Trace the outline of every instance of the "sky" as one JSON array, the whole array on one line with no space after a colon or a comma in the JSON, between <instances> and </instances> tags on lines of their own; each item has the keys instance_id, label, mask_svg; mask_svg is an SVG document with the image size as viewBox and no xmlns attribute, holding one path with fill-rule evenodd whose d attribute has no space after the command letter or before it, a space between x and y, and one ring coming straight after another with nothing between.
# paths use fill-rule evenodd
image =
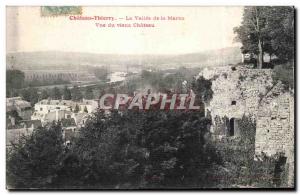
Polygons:
<instances>
[{"instance_id":1,"label":"sky","mask_svg":"<svg viewBox=\"0 0 300 195\"><path fill-rule=\"evenodd\" d=\"M6 25L6 46L7 52L57 51L80 52L111 54L179 54L192 53L229 47L239 45L233 41L234 37L233 28L239 25L242 19L243 7L139 7L100 7L98 6L82 8L82 16L100 16L120 18L139 16L149 16L150 18L164 16L184 17L184 20L145 21L127 21L119 19L113 22L105 21L96 21L99 23L115 23L154 23L155 28L102 28L96 27L95 21L77 20L70 20L68 16L58 16L54 17L42 16L40 7L26 6L28 7L6 7L7 18Z\"/></svg>"}]
</instances>

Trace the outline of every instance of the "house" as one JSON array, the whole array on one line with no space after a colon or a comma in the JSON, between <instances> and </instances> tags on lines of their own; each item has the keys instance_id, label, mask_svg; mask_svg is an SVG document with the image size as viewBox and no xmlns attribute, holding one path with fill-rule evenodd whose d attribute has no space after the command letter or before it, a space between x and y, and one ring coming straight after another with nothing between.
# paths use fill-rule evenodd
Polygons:
<instances>
[{"instance_id":1,"label":"house","mask_svg":"<svg viewBox=\"0 0 300 195\"><path fill-rule=\"evenodd\" d=\"M34 111L35 113L40 114L46 114L52 111L57 110L61 110L70 111L74 112L78 106L79 110L78 112L85 112L90 113L94 112L97 108L98 106L98 102L94 100L87 100L83 99L82 101L78 102L77 102L70 100L57 100L45 99L35 104Z\"/></svg>"},{"instance_id":2,"label":"house","mask_svg":"<svg viewBox=\"0 0 300 195\"><path fill-rule=\"evenodd\" d=\"M89 100L83 99L82 102L81 102L78 104L80 113L81 112L86 112L86 110L88 114L89 113L95 112L98 107L98 101L93 100Z\"/></svg>"},{"instance_id":3,"label":"house","mask_svg":"<svg viewBox=\"0 0 300 195\"><path fill-rule=\"evenodd\" d=\"M74 118L76 113L79 117L82 116L95 112L98 107L98 101L94 100L87 100L83 99L82 101L78 102L73 101L69 100L53 100L47 99L49 100L42 100L39 102L35 104L34 112L31 117L32 120L41 120L43 124L54 121L59 121L63 119Z\"/></svg>"},{"instance_id":4,"label":"house","mask_svg":"<svg viewBox=\"0 0 300 195\"><path fill-rule=\"evenodd\" d=\"M34 112L38 114L46 114L52 111L57 110L64 110L71 111L75 108L76 104L77 103L70 100L57 100L45 99L36 103L34 107Z\"/></svg>"},{"instance_id":5,"label":"house","mask_svg":"<svg viewBox=\"0 0 300 195\"><path fill-rule=\"evenodd\" d=\"M6 144L9 148L10 147L12 143L17 143L20 139L22 136L26 136L30 135L33 131L35 129L42 126L41 121L37 120L23 120L18 124L7 126L6 137Z\"/></svg>"},{"instance_id":6,"label":"house","mask_svg":"<svg viewBox=\"0 0 300 195\"><path fill-rule=\"evenodd\" d=\"M255 61L257 57L254 53L246 53L242 54L242 62L245 63L255 63Z\"/></svg>"},{"instance_id":7,"label":"house","mask_svg":"<svg viewBox=\"0 0 300 195\"><path fill-rule=\"evenodd\" d=\"M31 117L32 120L39 120L41 121L43 125L50 122L54 121L58 121L62 119L69 118L71 118L72 112L68 110L62 110L56 109L54 110L49 110L49 112L45 113L38 112L34 112L32 116Z\"/></svg>"},{"instance_id":8,"label":"house","mask_svg":"<svg viewBox=\"0 0 300 195\"><path fill-rule=\"evenodd\" d=\"M14 97L10 98L6 98L6 111L7 115L13 115L13 112L17 112L18 116L22 119L25 120L29 120L31 116L32 112L32 108L30 102L28 102L24 100L20 97Z\"/></svg>"}]
</instances>

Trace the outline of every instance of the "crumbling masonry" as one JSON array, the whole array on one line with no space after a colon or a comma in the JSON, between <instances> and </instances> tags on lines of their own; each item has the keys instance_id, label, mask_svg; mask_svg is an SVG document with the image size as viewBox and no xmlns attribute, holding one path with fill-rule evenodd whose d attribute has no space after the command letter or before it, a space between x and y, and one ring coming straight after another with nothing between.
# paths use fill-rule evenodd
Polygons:
<instances>
[{"instance_id":1,"label":"crumbling masonry","mask_svg":"<svg viewBox=\"0 0 300 195\"><path fill-rule=\"evenodd\" d=\"M286 173L287 187L294 187L294 96L292 92L284 92L283 85L279 83L274 84L272 79L273 69L249 69L242 67L233 67L227 66L209 69L207 68L198 74L206 79L211 79L212 83L213 97L206 107L206 112L211 114L212 122L211 131L216 139L221 139L224 137L238 137L240 132L237 120L241 119L244 115L252 118L256 123L255 148L256 160L259 160L261 155L271 156L281 154L284 161L284 168Z\"/></svg>"}]
</instances>

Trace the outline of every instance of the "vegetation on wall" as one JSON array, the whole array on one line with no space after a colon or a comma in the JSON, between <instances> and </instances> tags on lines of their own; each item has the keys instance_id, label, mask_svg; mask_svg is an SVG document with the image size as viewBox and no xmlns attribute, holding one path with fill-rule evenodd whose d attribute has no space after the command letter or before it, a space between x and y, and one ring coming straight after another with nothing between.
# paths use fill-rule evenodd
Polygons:
<instances>
[{"instance_id":1,"label":"vegetation on wall","mask_svg":"<svg viewBox=\"0 0 300 195\"><path fill-rule=\"evenodd\" d=\"M275 187L274 178L274 168L276 160L276 156L269 157L263 156L258 161L255 157L255 144L256 124L254 119L253 121L253 117L244 115L241 119L237 120L239 130L239 134L233 137L228 137L216 142L215 143L218 156L220 156L222 164L221 166L215 166L214 177L214 185L221 187Z\"/></svg>"}]
</instances>

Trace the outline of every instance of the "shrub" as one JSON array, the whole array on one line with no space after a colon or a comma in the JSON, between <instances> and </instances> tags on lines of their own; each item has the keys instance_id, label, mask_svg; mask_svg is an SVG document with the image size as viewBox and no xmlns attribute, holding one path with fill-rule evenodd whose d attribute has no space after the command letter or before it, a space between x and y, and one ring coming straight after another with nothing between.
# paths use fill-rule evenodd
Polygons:
<instances>
[{"instance_id":1,"label":"shrub","mask_svg":"<svg viewBox=\"0 0 300 195\"><path fill-rule=\"evenodd\" d=\"M33 188L41 188L50 187L57 177L57 171L59 170L64 151L63 141L61 131L61 126L54 124L44 128L35 129L31 136L23 137L18 144L14 144L12 151L7 158L7 184L8 188L12 189Z\"/></svg>"},{"instance_id":2,"label":"shrub","mask_svg":"<svg viewBox=\"0 0 300 195\"><path fill-rule=\"evenodd\" d=\"M280 80L284 85L286 90L293 89L294 89L294 65L291 63L285 63L287 64L278 65L274 67L274 71L273 78L275 84L279 82Z\"/></svg>"}]
</instances>

